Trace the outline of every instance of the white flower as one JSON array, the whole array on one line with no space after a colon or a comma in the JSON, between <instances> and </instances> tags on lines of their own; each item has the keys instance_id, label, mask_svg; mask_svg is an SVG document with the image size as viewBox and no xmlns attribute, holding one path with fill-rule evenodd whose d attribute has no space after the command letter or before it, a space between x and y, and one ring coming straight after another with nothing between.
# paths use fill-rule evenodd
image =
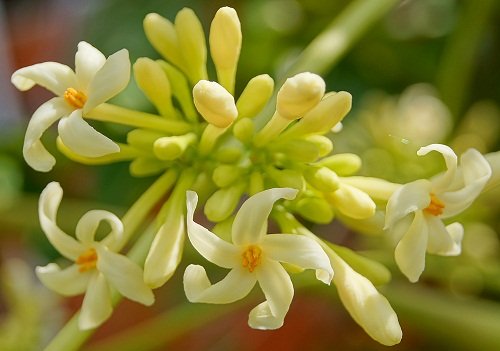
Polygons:
<instances>
[{"instance_id":1,"label":"white flower","mask_svg":"<svg viewBox=\"0 0 500 351\"><path fill-rule=\"evenodd\" d=\"M27 90L37 84L51 91L57 96L42 104L34 113L27 127L23 149L23 153L27 163L36 170L45 172L51 170L55 163L54 157L45 149L40 139L43 133L55 122L59 120L58 129L60 138L65 145L77 154L88 157L97 157L112 153L119 152L119 146L111 140L97 131L81 118L89 111L113 97L125 88L130 78L130 64L127 50L123 49L110 56L106 59L102 53L88 43L82 41L78 45L78 50L75 57L75 71L66 65L54 62L45 62L22 68L14 72L11 79L12 83L21 91Z\"/></svg>"},{"instance_id":2,"label":"white flower","mask_svg":"<svg viewBox=\"0 0 500 351\"><path fill-rule=\"evenodd\" d=\"M45 286L65 296L72 296L85 293L78 321L80 329L90 329L99 326L111 315L112 309L111 293L113 288L125 297L146 305L151 305L154 301L154 296L151 289L147 287L143 281L143 273L141 268L125 256L115 252L122 239L123 231L123 226L120 220L112 213L101 210L92 210L83 215L76 227L76 236L77 240L62 231L56 224L57 211L63 194L61 187L56 181L48 184L41 194L39 204L39 214L41 226L51 244L64 256L75 263L62 270L56 263L51 263L44 267L36 267L36 274ZM111 226L111 231L105 238L100 241L95 240L96 231L101 221L105 221Z\"/></svg>"},{"instance_id":3,"label":"white flower","mask_svg":"<svg viewBox=\"0 0 500 351\"><path fill-rule=\"evenodd\" d=\"M281 327L292 300L294 291L290 277L280 262L286 262L305 268L316 269L316 278L329 285L333 277L333 271L327 255L315 241L304 236L288 234L275 234L267 235L267 219L272 209L274 202L281 198L293 199L298 191L290 188L275 188L258 193L247 200L236 215L232 227L232 243L223 240L202 226L193 221L193 214L197 204L197 193L187 192L187 225L189 238L194 247L207 259L217 265L231 270L224 279L212 285L209 280L203 267L198 265L188 265L184 275L184 287L187 298L192 302L215 303L230 303L241 299L246 296L258 281L267 299L250 312L248 324L254 329L275 329Z\"/></svg>"},{"instance_id":4,"label":"white flower","mask_svg":"<svg viewBox=\"0 0 500 351\"><path fill-rule=\"evenodd\" d=\"M425 155L431 151L437 151L443 155L448 170L430 180L421 179L405 185L396 190L389 200L387 206L385 227L397 243L395 253L395 260L401 271L413 282L418 280L425 267L425 252L438 255L451 256L460 254L463 231L462 225L456 222L445 226L442 220L457 215L466 209L478 196L491 175L491 168L485 158L476 149L468 149L461 157L461 165L457 169L457 156L447 145L433 144L422 148L416 153L420 156Z\"/></svg>"}]
</instances>

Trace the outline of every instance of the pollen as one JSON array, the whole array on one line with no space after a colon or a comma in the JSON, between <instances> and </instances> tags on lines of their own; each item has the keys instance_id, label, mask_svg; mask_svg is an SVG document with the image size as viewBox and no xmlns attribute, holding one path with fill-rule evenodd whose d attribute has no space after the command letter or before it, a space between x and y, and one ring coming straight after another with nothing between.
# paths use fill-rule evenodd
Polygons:
<instances>
[{"instance_id":1,"label":"pollen","mask_svg":"<svg viewBox=\"0 0 500 351\"><path fill-rule=\"evenodd\" d=\"M64 93L64 98L68 104L78 109L82 108L85 103L87 100L87 96L82 92L70 87Z\"/></svg>"},{"instance_id":2,"label":"pollen","mask_svg":"<svg viewBox=\"0 0 500 351\"><path fill-rule=\"evenodd\" d=\"M95 268L96 267L97 257L98 259L95 249L91 248L87 250L77 258L76 263L79 267L79 272L83 273L84 272L88 271Z\"/></svg>"},{"instance_id":3,"label":"pollen","mask_svg":"<svg viewBox=\"0 0 500 351\"><path fill-rule=\"evenodd\" d=\"M242 265L250 271L248 272L253 272L256 267L260 264L262 251L259 247L254 245L250 245L242 254L243 259L242 260Z\"/></svg>"},{"instance_id":4,"label":"pollen","mask_svg":"<svg viewBox=\"0 0 500 351\"><path fill-rule=\"evenodd\" d=\"M431 193L430 195L431 199L430 203L428 207L424 209L425 212L432 215L437 216L441 215L443 212L444 207L445 209L445 205L435 194Z\"/></svg>"}]
</instances>

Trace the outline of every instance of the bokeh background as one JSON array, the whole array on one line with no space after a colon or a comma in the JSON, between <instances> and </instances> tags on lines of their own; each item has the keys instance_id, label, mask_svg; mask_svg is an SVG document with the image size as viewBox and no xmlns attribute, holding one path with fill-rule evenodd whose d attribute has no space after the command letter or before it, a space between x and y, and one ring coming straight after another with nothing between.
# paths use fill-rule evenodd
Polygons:
<instances>
[{"instance_id":1,"label":"bokeh background","mask_svg":"<svg viewBox=\"0 0 500 351\"><path fill-rule=\"evenodd\" d=\"M147 13L156 12L172 20L182 7L193 7L207 30L216 9L226 5L236 8L242 23L243 45L237 76L237 93L251 77L265 72L277 78L313 39L354 1L286 0L207 1L129 0L3 0L0 7L0 350L37 350L51 338L80 304L81 298L62 299L40 285L33 274L34 267L58 258L38 226L37 201L41 189L51 180L59 181L66 192L59 219L63 228L73 228L78 218L89 208L104 208L121 215L147 187L153 179L130 177L127 164L92 167L80 165L64 158L55 147L55 130L46 133L45 144L58 158L56 167L48 174L36 173L23 162L21 149L26 125L33 111L51 95L39 87L21 95L10 83L10 75L16 69L39 62L56 61L73 66L76 45L81 39L90 42L107 56L124 47L129 50L132 62L141 56L160 57L147 41L142 28L142 20ZM438 158L427 157L418 161L415 152L420 146L432 143L447 143L459 153L472 146L487 154L499 149L500 123L500 3L495 0L405 0L398 4L360 38L347 53L323 74L329 90L347 90L354 96L353 109L346 119L342 131L332 136L336 152L353 152L359 154L364 162L361 174L402 182L430 176L444 167ZM382 238L371 235L358 235L355 230L336 223L312 229L336 242L360 250L386 264L393 272L393 283L380 288L389 299L399 316L404 335L403 340L394 350L500 350L500 284L499 205L500 191L496 189L488 192L460 218L466 228L463 255L456 258L429 257L427 269L418 285L410 285L394 267L390 249ZM156 291L157 303L150 309L126 301L88 343L88 350L369 350L386 350L371 339L352 320L339 302L334 287L310 286L299 288L283 328L269 332L251 330L245 323L252 299L232 307L187 305L182 290L181 272L188 262L199 260L188 249L179 271L166 286ZM113 102L140 110L155 111L133 84ZM123 130L109 125L101 125L118 140L125 138Z\"/></svg>"}]
</instances>

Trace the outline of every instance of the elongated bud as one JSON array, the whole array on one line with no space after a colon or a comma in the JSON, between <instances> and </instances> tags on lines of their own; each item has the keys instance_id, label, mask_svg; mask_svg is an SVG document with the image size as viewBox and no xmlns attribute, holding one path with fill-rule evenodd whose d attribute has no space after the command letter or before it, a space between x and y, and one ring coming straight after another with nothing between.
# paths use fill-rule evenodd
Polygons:
<instances>
[{"instance_id":1,"label":"elongated bud","mask_svg":"<svg viewBox=\"0 0 500 351\"><path fill-rule=\"evenodd\" d=\"M364 192L352 186L341 183L339 189L331 193L324 194L327 200L343 214L354 219L365 219L375 215L376 205L372 199Z\"/></svg>"},{"instance_id":2,"label":"elongated bud","mask_svg":"<svg viewBox=\"0 0 500 351\"><path fill-rule=\"evenodd\" d=\"M355 187L366 193L373 198L387 201L397 189L401 187L401 185L396 183L392 183L388 181L381 179L372 177L356 176L341 178L341 182Z\"/></svg>"},{"instance_id":3,"label":"elongated bud","mask_svg":"<svg viewBox=\"0 0 500 351\"><path fill-rule=\"evenodd\" d=\"M156 140L160 138L165 137L165 134L151 130L145 129L134 129L127 134L127 143L136 148L142 150L150 152L153 150L153 145Z\"/></svg>"},{"instance_id":4,"label":"elongated bud","mask_svg":"<svg viewBox=\"0 0 500 351\"><path fill-rule=\"evenodd\" d=\"M252 120L248 118L243 118L245 119L241 119L236 122L233 128L233 132L234 136L240 140L241 142L246 143L250 142L254 134L254 124Z\"/></svg>"},{"instance_id":5,"label":"elongated bud","mask_svg":"<svg viewBox=\"0 0 500 351\"><path fill-rule=\"evenodd\" d=\"M194 191L198 194L198 198L201 203L205 203L206 201L217 188L212 179L206 172L202 172L197 175L195 180L190 189L190 190Z\"/></svg>"},{"instance_id":6,"label":"elongated bud","mask_svg":"<svg viewBox=\"0 0 500 351\"><path fill-rule=\"evenodd\" d=\"M271 97L274 89L274 81L268 74L263 74L255 77L250 80L238 99L236 103L238 111L238 118L253 118L263 109Z\"/></svg>"},{"instance_id":7,"label":"elongated bud","mask_svg":"<svg viewBox=\"0 0 500 351\"><path fill-rule=\"evenodd\" d=\"M333 150L333 146L332 142L329 138L322 135L310 135L305 137L305 141L312 143L318 147L319 153L319 157L322 157L329 154Z\"/></svg>"},{"instance_id":8,"label":"elongated bud","mask_svg":"<svg viewBox=\"0 0 500 351\"><path fill-rule=\"evenodd\" d=\"M306 197L297 201L295 205L295 211L299 214L304 218L315 223L322 224L326 224L331 222L334 216L334 213L329 203L325 199L316 197Z\"/></svg>"},{"instance_id":9,"label":"elongated bud","mask_svg":"<svg viewBox=\"0 0 500 351\"><path fill-rule=\"evenodd\" d=\"M336 191L339 187L339 180L337 174L333 171L328 168L324 167L317 168L313 167L309 167L304 173L306 180L314 187L318 190L324 192L331 192Z\"/></svg>"},{"instance_id":10,"label":"elongated bud","mask_svg":"<svg viewBox=\"0 0 500 351\"><path fill-rule=\"evenodd\" d=\"M327 167L336 172L340 176L347 176L356 173L361 167L362 163L361 159L358 155L350 153L345 153L343 154L331 155L317 162L316 165L321 166Z\"/></svg>"},{"instance_id":11,"label":"elongated bud","mask_svg":"<svg viewBox=\"0 0 500 351\"><path fill-rule=\"evenodd\" d=\"M254 171L250 174L249 181L249 195L253 195L264 190L264 180L262 174L258 171Z\"/></svg>"},{"instance_id":12,"label":"elongated bud","mask_svg":"<svg viewBox=\"0 0 500 351\"><path fill-rule=\"evenodd\" d=\"M193 87L193 95L195 106L198 111L206 121L215 126L221 128L226 128L235 120L238 114L234 100L234 97L222 86L215 82L201 80Z\"/></svg>"},{"instance_id":13,"label":"elongated bud","mask_svg":"<svg viewBox=\"0 0 500 351\"><path fill-rule=\"evenodd\" d=\"M166 75L159 64L148 58L139 58L133 66L135 79L138 85L147 97L157 108L161 115L176 119L177 115L172 103L171 94L171 87L168 79Z\"/></svg>"},{"instance_id":14,"label":"elongated bud","mask_svg":"<svg viewBox=\"0 0 500 351\"><path fill-rule=\"evenodd\" d=\"M301 191L305 189L305 183L303 175L298 171L286 169L280 170L273 167L266 168L267 174L272 180L274 180L279 187L292 188Z\"/></svg>"},{"instance_id":15,"label":"elongated bud","mask_svg":"<svg viewBox=\"0 0 500 351\"><path fill-rule=\"evenodd\" d=\"M214 62L216 69L219 83L232 93L234 92L234 83L237 65L240 53L242 40L241 25L236 12L233 8L227 7L222 7L217 11L211 24L209 38L211 56Z\"/></svg>"},{"instance_id":16,"label":"elongated bud","mask_svg":"<svg viewBox=\"0 0 500 351\"><path fill-rule=\"evenodd\" d=\"M231 165L220 165L214 169L214 171L212 175L212 179L217 186L222 188L226 187L230 185L240 178L243 173L243 169L237 166Z\"/></svg>"},{"instance_id":17,"label":"elongated bud","mask_svg":"<svg viewBox=\"0 0 500 351\"><path fill-rule=\"evenodd\" d=\"M301 117L312 108L318 104L325 92L325 82L321 77L315 74L307 72L296 74L294 77L288 78L280 89L277 96L277 112L283 117L287 119L294 120Z\"/></svg>"},{"instance_id":18,"label":"elongated bud","mask_svg":"<svg viewBox=\"0 0 500 351\"><path fill-rule=\"evenodd\" d=\"M192 84L193 84L200 80L207 78L206 64L207 56L207 52L204 33L202 26L198 18L192 9L184 8L177 13L174 24L177 35L179 48L181 52L187 74Z\"/></svg>"},{"instance_id":19,"label":"elongated bud","mask_svg":"<svg viewBox=\"0 0 500 351\"><path fill-rule=\"evenodd\" d=\"M328 132L344 118L351 108L352 100L352 96L348 93L343 91L336 93L332 92L325 95L323 99L297 123L283 133L283 136L290 137L295 137L308 134L319 133L324 134Z\"/></svg>"},{"instance_id":20,"label":"elongated bud","mask_svg":"<svg viewBox=\"0 0 500 351\"><path fill-rule=\"evenodd\" d=\"M139 177L145 177L154 175L158 174L168 168L169 168L169 164L152 157L137 157L130 163L129 167L129 171L132 176Z\"/></svg>"},{"instance_id":21,"label":"elongated bud","mask_svg":"<svg viewBox=\"0 0 500 351\"><path fill-rule=\"evenodd\" d=\"M315 144L306 140L301 138L302 139L294 139L286 142L282 142L270 143L268 147L275 152L280 152L284 154L287 159L302 162L313 162L317 160L320 156L320 151L319 147Z\"/></svg>"},{"instance_id":22,"label":"elongated bud","mask_svg":"<svg viewBox=\"0 0 500 351\"><path fill-rule=\"evenodd\" d=\"M181 59L178 42L177 34L173 24L170 21L156 13L150 13L146 15L143 24L145 33L147 38L154 48L164 57L169 61L182 69L183 67L183 60Z\"/></svg>"},{"instance_id":23,"label":"elongated bud","mask_svg":"<svg viewBox=\"0 0 500 351\"><path fill-rule=\"evenodd\" d=\"M245 183L239 183L229 187L221 189L217 191L208 199L204 208L204 212L208 219L213 222L219 222L224 220L228 218L234 211L244 191L245 187Z\"/></svg>"},{"instance_id":24,"label":"elongated bud","mask_svg":"<svg viewBox=\"0 0 500 351\"><path fill-rule=\"evenodd\" d=\"M240 159L243 153L241 148L237 146L223 146L219 148L218 147L217 153L214 155L218 162L229 164L235 163Z\"/></svg>"},{"instance_id":25,"label":"elongated bud","mask_svg":"<svg viewBox=\"0 0 500 351\"><path fill-rule=\"evenodd\" d=\"M184 135L178 136L173 136L163 137L158 139L154 142L153 149L155 156L162 160L173 160L179 158L185 151L189 145L193 144L196 140L196 135L193 133L189 133Z\"/></svg>"}]
</instances>

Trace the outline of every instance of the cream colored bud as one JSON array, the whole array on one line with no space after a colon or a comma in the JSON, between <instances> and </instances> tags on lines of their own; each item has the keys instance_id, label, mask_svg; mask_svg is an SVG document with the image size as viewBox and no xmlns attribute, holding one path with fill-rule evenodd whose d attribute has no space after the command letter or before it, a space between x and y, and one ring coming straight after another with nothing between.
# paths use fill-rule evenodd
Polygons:
<instances>
[{"instance_id":1,"label":"cream colored bud","mask_svg":"<svg viewBox=\"0 0 500 351\"><path fill-rule=\"evenodd\" d=\"M317 165L327 167L336 172L340 176L345 176L353 174L357 172L361 167L362 163L361 159L358 155L350 153L343 153L334 155L324 158L317 162Z\"/></svg>"},{"instance_id":2,"label":"cream colored bud","mask_svg":"<svg viewBox=\"0 0 500 351\"><path fill-rule=\"evenodd\" d=\"M331 193L325 194L327 200L339 210L342 214L355 219L364 219L372 217L375 213L376 209L376 205L372 199L364 192L352 186L341 183L339 189Z\"/></svg>"},{"instance_id":3,"label":"cream colored bud","mask_svg":"<svg viewBox=\"0 0 500 351\"><path fill-rule=\"evenodd\" d=\"M180 54L177 35L174 25L170 21L156 13L148 13L143 22L144 30L147 38L154 48L165 58L178 67L183 68L183 61Z\"/></svg>"},{"instance_id":4,"label":"cream colored bud","mask_svg":"<svg viewBox=\"0 0 500 351\"><path fill-rule=\"evenodd\" d=\"M239 118L253 118L263 109L271 97L274 89L274 81L268 74L262 74L251 79L248 83L238 99L236 104L239 114Z\"/></svg>"},{"instance_id":5,"label":"cream colored bud","mask_svg":"<svg viewBox=\"0 0 500 351\"><path fill-rule=\"evenodd\" d=\"M318 190L324 192L331 192L336 191L339 187L339 180L337 174L333 171L326 167L322 167L318 168L310 167L304 173L306 180L314 187Z\"/></svg>"},{"instance_id":6,"label":"cream colored bud","mask_svg":"<svg viewBox=\"0 0 500 351\"><path fill-rule=\"evenodd\" d=\"M160 138L155 141L153 145L153 151L156 157L162 160L173 160L179 158L185 151L189 145L193 144L196 140L196 135L193 133L189 133L184 135L178 136L169 136Z\"/></svg>"},{"instance_id":7,"label":"cream colored bud","mask_svg":"<svg viewBox=\"0 0 500 351\"><path fill-rule=\"evenodd\" d=\"M316 145L319 151L319 157L322 157L329 154L333 150L333 146L332 142L329 138L322 135L310 135L306 137L305 136L305 140Z\"/></svg>"},{"instance_id":8,"label":"cream colored bud","mask_svg":"<svg viewBox=\"0 0 500 351\"><path fill-rule=\"evenodd\" d=\"M294 77L288 78L280 89L277 95L277 110L280 115L287 119L294 120L299 118L319 103L325 92L325 82L321 77L315 74L307 72L296 74Z\"/></svg>"},{"instance_id":9,"label":"cream colored bud","mask_svg":"<svg viewBox=\"0 0 500 351\"><path fill-rule=\"evenodd\" d=\"M215 126L221 128L226 128L237 118L238 112L234 101L234 97L223 87L219 83L204 80L200 80L193 88L193 95L195 106L198 111L206 121Z\"/></svg>"}]
</instances>

